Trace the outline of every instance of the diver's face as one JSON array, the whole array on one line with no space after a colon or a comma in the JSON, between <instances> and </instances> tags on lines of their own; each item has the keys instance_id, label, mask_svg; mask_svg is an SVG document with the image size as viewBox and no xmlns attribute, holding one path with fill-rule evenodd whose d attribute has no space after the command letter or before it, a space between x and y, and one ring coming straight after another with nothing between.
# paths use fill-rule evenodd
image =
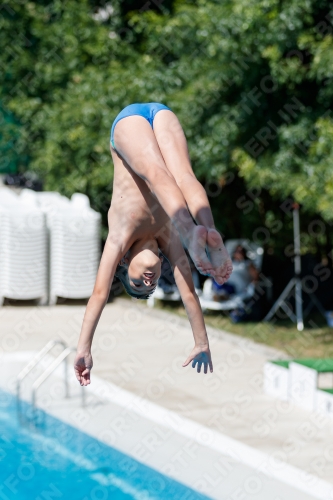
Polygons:
<instances>
[{"instance_id":1,"label":"diver's face","mask_svg":"<svg viewBox=\"0 0 333 500\"><path fill-rule=\"evenodd\" d=\"M135 291L150 292L155 288L161 273L161 258L149 249L144 249L137 253L130 261L128 268L128 276L130 285Z\"/></svg>"}]
</instances>

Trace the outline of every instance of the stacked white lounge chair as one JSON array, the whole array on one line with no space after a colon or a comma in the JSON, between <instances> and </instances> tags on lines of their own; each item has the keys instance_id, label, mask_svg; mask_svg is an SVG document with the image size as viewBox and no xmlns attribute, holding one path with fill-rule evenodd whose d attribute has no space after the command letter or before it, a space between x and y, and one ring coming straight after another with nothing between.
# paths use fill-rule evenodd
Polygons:
<instances>
[{"instance_id":1,"label":"stacked white lounge chair","mask_svg":"<svg viewBox=\"0 0 333 500\"><path fill-rule=\"evenodd\" d=\"M47 217L50 234L50 304L56 303L57 297L77 299L88 298L92 293L96 277L100 256L100 214L90 208L89 199L84 195L74 194L69 206L62 203L58 205L59 210L50 212Z\"/></svg>"},{"instance_id":2,"label":"stacked white lounge chair","mask_svg":"<svg viewBox=\"0 0 333 500\"><path fill-rule=\"evenodd\" d=\"M5 298L19 300L38 299L40 304L56 304L57 297L77 299L87 298L91 295L95 281L100 255L100 214L91 209L89 200L84 194L75 193L70 200L58 193L48 192L37 193L26 188L18 195L7 188L0 188L0 306Z\"/></svg>"},{"instance_id":3,"label":"stacked white lounge chair","mask_svg":"<svg viewBox=\"0 0 333 500\"><path fill-rule=\"evenodd\" d=\"M23 199L13 192L6 188L0 188L0 306L5 298L23 300L38 299L41 304L46 303L48 294L47 289L47 232L45 216L33 199Z\"/></svg>"},{"instance_id":4,"label":"stacked white lounge chair","mask_svg":"<svg viewBox=\"0 0 333 500\"><path fill-rule=\"evenodd\" d=\"M101 217L99 213L91 209L88 197L79 193L75 193L70 200L58 193L50 192L33 193L25 191L22 196L34 196L46 217L50 240L49 254L50 260L49 303L56 304L57 297L75 299L87 298L91 295L94 285L100 257L100 227Z\"/></svg>"}]
</instances>

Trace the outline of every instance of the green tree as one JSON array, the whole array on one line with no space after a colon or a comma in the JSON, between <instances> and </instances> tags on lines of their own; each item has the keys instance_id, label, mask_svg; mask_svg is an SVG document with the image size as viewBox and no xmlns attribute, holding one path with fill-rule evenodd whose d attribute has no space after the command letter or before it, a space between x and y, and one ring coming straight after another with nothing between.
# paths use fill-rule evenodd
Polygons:
<instances>
[{"instance_id":1,"label":"green tree","mask_svg":"<svg viewBox=\"0 0 333 500\"><path fill-rule=\"evenodd\" d=\"M58 189L69 196L74 191L87 192L96 208L105 213L110 201L112 185L112 166L109 154L109 131L114 118L121 108L132 102L161 101L170 106L178 115L186 133L195 172L209 189L219 194L211 199L221 230L230 235L251 235L257 226L271 227L277 219L285 218L278 205L290 195L303 204L308 214L305 222L317 215L329 224L332 218L330 207L333 201L332 148L333 123L331 113L333 89L332 76L332 18L328 1L319 0L259 0L227 0L222 2L213 0L155 2L121 1L102 5L98 2L67 0L25 2L17 0L4 5L1 12L1 61L2 69L0 97L3 109L15 119L7 130L14 139L16 155L30 159L29 167L44 177L47 189ZM282 243L290 236L290 216L286 231L270 237ZM249 212L244 209L246 191L254 208Z\"/></svg>"},{"instance_id":2,"label":"green tree","mask_svg":"<svg viewBox=\"0 0 333 500\"><path fill-rule=\"evenodd\" d=\"M218 179L231 169L236 168L249 185L264 188L281 197L292 196L313 213L320 212L327 221L332 219L333 188L332 145L333 122L331 113L333 90L332 74L333 14L329 9L329 3L306 0L294 0L287 2L268 0L257 2L247 0L219 2L201 0L194 4L181 1L177 3L174 15L166 19L152 12L143 15L133 14L132 21L135 30L145 34L144 52L157 56L162 47L166 47L164 58L166 79L171 73L174 88L168 88L167 95L168 102L179 114L187 130L193 160L198 174Z\"/></svg>"}]
</instances>

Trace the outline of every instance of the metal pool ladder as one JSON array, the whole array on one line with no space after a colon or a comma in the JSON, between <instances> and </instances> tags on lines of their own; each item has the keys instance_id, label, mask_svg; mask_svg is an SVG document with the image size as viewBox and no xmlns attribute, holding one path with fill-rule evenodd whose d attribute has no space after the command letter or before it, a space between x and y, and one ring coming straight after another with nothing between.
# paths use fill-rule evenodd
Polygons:
<instances>
[{"instance_id":1,"label":"metal pool ladder","mask_svg":"<svg viewBox=\"0 0 333 500\"><path fill-rule=\"evenodd\" d=\"M58 340L52 340L46 344L42 350L34 357L18 375L16 381L16 395L18 404L20 400L21 386L23 381L32 370L33 368L37 366L48 353L57 345L61 345L63 349L59 355L54 359L48 367L34 382L32 386L32 405L34 410L36 407L36 398L38 389L55 370L64 361L64 371L65 393L66 398L70 398L68 379L68 355L76 350L67 346L65 342ZM82 406L85 406L85 396L84 387L82 387L81 396L81 402Z\"/></svg>"}]
</instances>

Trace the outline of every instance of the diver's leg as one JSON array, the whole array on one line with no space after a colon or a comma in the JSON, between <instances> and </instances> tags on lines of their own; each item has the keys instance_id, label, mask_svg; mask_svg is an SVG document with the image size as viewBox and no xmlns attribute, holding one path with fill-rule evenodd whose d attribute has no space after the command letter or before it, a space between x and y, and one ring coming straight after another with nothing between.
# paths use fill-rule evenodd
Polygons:
<instances>
[{"instance_id":1,"label":"diver's leg","mask_svg":"<svg viewBox=\"0 0 333 500\"><path fill-rule=\"evenodd\" d=\"M198 224L204 225L207 228L214 228L214 222L206 193L204 188L196 178L191 165L185 135L178 119L174 113L168 110L161 110L156 115L154 121L154 133L166 165L168 169L175 179L184 196L190 212Z\"/></svg>"},{"instance_id":2,"label":"diver's leg","mask_svg":"<svg viewBox=\"0 0 333 500\"><path fill-rule=\"evenodd\" d=\"M144 180L155 195L159 202L178 230L198 270L205 275L213 272L213 267L205 252L205 244L207 237L207 231L205 227L195 225L189 212L183 195L174 178L166 166L153 131L146 119L135 115L120 120L116 125L114 131L114 142L116 150L134 172Z\"/></svg>"},{"instance_id":3,"label":"diver's leg","mask_svg":"<svg viewBox=\"0 0 333 500\"><path fill-rule=\"evenodd\" d=\"M232 271L232 265L231 260L222 240L221 236L216 230L212 214L207 195L203 187L196 178L191 165L188 150L185 134L178 119L174 113L168 110L161 110L156 115L154 121L154 132L165 163L169 171L175 178L176 182L183 194L190 212L199 225L203 225L207 230L207 248L215 273L215 279L218 283L222 284L229 278Z\"/></svg>"}]
</instances>

